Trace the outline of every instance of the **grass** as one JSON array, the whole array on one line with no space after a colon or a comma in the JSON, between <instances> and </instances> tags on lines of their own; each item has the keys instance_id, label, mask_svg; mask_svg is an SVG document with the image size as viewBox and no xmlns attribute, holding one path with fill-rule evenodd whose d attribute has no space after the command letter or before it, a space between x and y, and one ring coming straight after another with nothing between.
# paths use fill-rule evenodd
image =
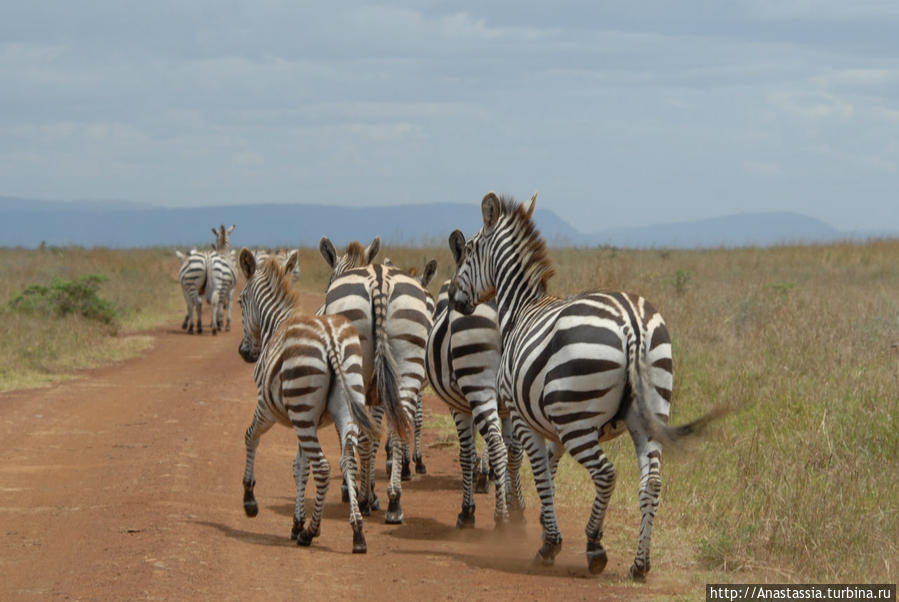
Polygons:
<instances>
[{"instance_id":1,"label":"grass","mask_svg":"<svg viewBox=\"0 0 899 602\"><path fill-rule=\"evenodd\" d=\"M603 249L551 249L557 272L549 291L560 296L597 288L633 291L649 299L665 316L673 338L675 373L672 422L682 424L721 402L737 407L700 436L666 452L663 461L663 495L654 533L655 567L687 570L700 582L753 580L891 583L897 581L899 510L894 491L899 480L899 351L899 241L877 241L865 244L681 251ZM46 383L78 369L133 355L150 340L133 334L164 323L178 329L185 310L177 281L178 262L170 249L123 250L48 248L39 250L0 249L5 270L0 285L0 306L29 286L95 274L110 278L100 284L99 294L114 305L118 318L109 326L74 315L48 319L0 309L0 389ZM606 525L607 548L633 555L639 527L636 463L629 438L621 437L604 445L619 474ZM562 460L557 480L557 503L587 518L594 491L586 472L567 458ZM429 287L434 294L452 271L449 249L388 248L381 252L399 266L421 268L427 259L437 258L440 271ZM324 292L329 271L316 249L300 249L300 290ZM450 446L456 431L447 416L428 416L427 428L439 429ZM537 505L533 485L525 485L530 506ZM568 533L572 545L581 535Z\"/></svg>"},{"instance_id":2,"label":"grass","mask_svg":"<svg viewBox=\"0 0 899 602\"><path fill-rule=\"evenodd\" d=\"M153 338L138 333L169 321L176 323L184 308L177 277L179 262L170 249L113 250L70 247L44 247L36 250L0 248L0 260L5 267L0 289L0 390L42 386L68 378L76 371L135 356L149 347ZM69 290L95 277L102 316L109 323L78 314L47 315L39 311L15 311L9 304L27 289Z\"/></svg>"}]
</instances>

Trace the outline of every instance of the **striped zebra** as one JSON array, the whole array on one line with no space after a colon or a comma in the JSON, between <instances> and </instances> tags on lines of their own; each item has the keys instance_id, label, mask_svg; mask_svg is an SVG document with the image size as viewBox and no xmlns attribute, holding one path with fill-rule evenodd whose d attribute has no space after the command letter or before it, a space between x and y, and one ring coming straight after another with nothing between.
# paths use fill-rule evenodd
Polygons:
<instances>
[{"instance_id":1,"label":"striped zebra","mask_svg":"<svg viewBox=\"0 0 899 602\"><path fill-rule=\"evenodd\" d=\"M194 312L196 316L197 334L202 334L202 303L206 288L207 276L207 270L206 265L208 252L201 252L192 248L187 255L176 249L176 255L182 262L179 272L179 280L186 305L186 315L182 324L182 329L187 330L188 334L194 334Z\"/></svg>"},{"instance_id":2,"label":"striped zebra","mask_svg":"<svg viewBox=\"0 0 899 602\"><path fill-rule=\"evenodd\" d=\"M545 439L559 442L592 475L596 493L586 530L588 567L591 573L602 572L608 558L601 544L603 518L615 483L616 471L599 444L628 430L634 442L640 471L639 499L642 518L637 554L629 572L633 579L642 580L650 569L650 539L661 488L660 463L663 442L689 434L711 418L711 414L681 427L667 426L673 382L671 342L663 317L642 297L622 292L589 292L563 299L546 294L547 281L554 273L544 244L532 220L536 194L524 205L487 193L482 202L483 228L466 242L458 229L450 236L455 255L462 257L448 294L458 311L472 315L476 304L495 296L503 348L498 383L501 399L509 400L515 433L528 453L542 505L543 543L534 560L549 566L563 543L553 507L554 487Z\"/></svg>"},{"instance_id":3,"label":"striped zebra","mask_svg":"<svg viewBox=\"0 0 899 602\"><path fill-rule=\"evenodd\" d=\"M276 257L280 264L284 267L292 250L278 249L279 250L263 249L258 249L253 252L257 265L259 265L266 259L271 256ZM300 273L299 263L297 261L292 269L291 274L291 282L295 282L299 279Z\"/></svg>"},{"instance_id":4,"label":"striped zebra","mask_svg":"<svg viewBox=\"0 0 899 602\"><path fill-rule=\"evenodd\" d=\"M254 377L258 391L258 399L252 422L245 435L247 457L243 480L245 513L251 517L258 515L258 505L254 496L254 471L255 455L261 436L277 422L294 428L298 439L298 449L294 464L297 491L291 538L307 547L320 532L322 513L330 479L330 466L321 449L317 434L318 427L331 421L335 422L341 443L340 466L345 483L355 485L357 468L355 454L361 438L363 447L360 451L363 473L370 462L370 441L377 437L377 429L366 412L360 339L348 319L341 316L306 317L299 314L297 297L290 284L289 277L298 255L292 251L283 268L274 257L257 266L253 253L242 248L239 258L240 269L248 282L239 297L243 320L243 335L238 352L246 362L255 362ZM349 487L350 521L353 531L353 553L366 553L363 521L354 487ZM315 504L309 524L305 527L304 497L310 466L316 483ZM367 494L363 487L361 498Z\"/></svg>"},{"instance_id":5,"label":"striped zebra","mask_svg":"<svg viewBox=\"0 0 899 602\"><path fill-rule=\"evenodd\" d=\"M474 426L485 440L485 451L479 477L483 476L483 492L487 492L487 474L491 465L497 481L494 520L498 526L510 521L510 506L515 506L516 518L523 519L524 502L519 473L522 457L521 445L511 436L511 423L507 419L508 411L497 395L496 378L500 361L501 344L495 303L491 301L477 305L469 316L450 308L449 297L450 280L442 285L439 293L434 323L427 344L427 372L432 388L449 407L459 436L463 491L462 509L457 518L457 528L469 528L475 525L475 508L472 485L478 463L474 442ZM457 265L463 258L452 248Z\"/></svg>"},{"instance_id":6,"label":"striped zebra","mask_svg":"<svg viewBox=\"0 0 899 602\"><path fill-rule=\"evenodd\" d=\"M212 232L217 237L213 246L214 252L210 254L207 264L207 281L206 296L211 308L212 317L211 324L212 334L216 335L224 326L224 330L230 331L232 298L237 281L237 273L232 250L230 248L230 235L236 226L233 225L226 229L222 224L219 229L212 228ZM227 312L227 321L225 321L225 312Z\"/></svg>"},{"instance_id":7,"label":"striped zebra","mask_svg":"<svg viewBox=\"0 0 899 602\"><path fill-rule=\"evenodd\" d=\"M396 268L374 264L345 271L330 282L322 311L326 314L340 314L351 320L360 334L363 348L365 380L369 397L375 407L372 413L377 422L380 413L386 413L389 426L397 436L392 438L389 452L393 460L388 488L389 504L384 520L389 524L402 524L401 486L402 442L408 438L425 375L424 366L425 346L432 318L427 308L426 293L418 281ZM374 461L364 482L372 492L372 508L377 509L378 503L374 492ZM376 456L379 440L374 439L372 457Z\"/></svg>"},{"instance_id":8,"label":"striped zebra","mask_svg":"<svg viewBox=\"0 0 899 602\"><path fill-rule=\"evenodd\" d=\"M401 480L411 480L411 462L415 463L415 474L427 474L427 468L423 461L421 438L423 422L422 391L419 394L414 417L414 437L413 450L410 458L409 447L407 443L403 442L403 463L401 469ZM427 309L432 317L436 315L436 302L427 288L436 273L437 267L437 261L432 259L425 264L424 268L420 274L416 268L405 270L408 275L418 280L425 292ZM392 459L388 453L386 470L390 473L392 466ZM384 265L388 267L397 267L390 259L385 257ZM390 449L389 438L385 448Z\"/></svg>"}]
</instances>

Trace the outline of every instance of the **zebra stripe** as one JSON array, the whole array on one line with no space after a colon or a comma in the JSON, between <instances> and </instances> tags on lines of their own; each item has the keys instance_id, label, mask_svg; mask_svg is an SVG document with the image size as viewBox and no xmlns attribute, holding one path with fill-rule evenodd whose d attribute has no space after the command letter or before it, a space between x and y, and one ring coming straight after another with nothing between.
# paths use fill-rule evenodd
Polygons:
<instances>
[{"instance_id":1,"label":"zebra stripe","mask_svg":"<svg viewBox=\"0 0 899 602\"><path fill-rule=\"evenodd\" d=\"M212 232L216 235L216 241L213 246L214 252L210 254L207 263L207 284L206 297L211 307L212 319L211 327L213 336L217 334L224 326L224 330L230 331L232 298L237 281L237 272L234 263L233 253L230 248L230 233L235 229L234 225L226 229L222 224L219 230L212 228ZM227 320L224 324L223 312L227 312Z\"/></svg>"},{"instance_id":2,"label":"zebra stripe","mask_svg":"<svg viewBox=\"0 0 899 602\"><path fill-rule=\"evenodd\" d=\"M276 257L280 265L283 267L286 263L289 256L292 251L281 249L276 250L264 249L258 249L253 252L257 265L261 265L264 260L272 256ZM300 273L300 268L298 263L295 263L291 271L291 281L295 282L299 279Z\"/></svg>"},{"instance_id":3,"label":"zebra stripe","mask_svg":"<svg viewBox=\"0 0 899 602\"><path fill-rule=\"evenodd\" d=\"M519 472L522 456L521 447L509 437L509 428L503 429L501 415L508 416L508 411L497 398L496 380L501 348L495 303L484 303L477 306L471 315L464 315L450 308L448 292L450 281L445 281L439 293L434 326L429 336L427 351L427 372L432 388L449 407L455 423L460 443L460 460L463 476L463 494L462 509L457 519L457 528L473 527L475 523L472 484L477 458L475 451L473 425L485 440L484 460L489 457L497 480L494 520L498 525L510 520L510 506L514 505L517 517L523 519L524 502L520 483ZM485 489L488 468L483 467Z\"/></svg>"},{"instance_id":4,"label":"zebra stripe","mask_svg":"<svg viewBox=\"0 0 899 602\"><path fill-rule=\"evenodd\" d=\"M432 320L426 304L426 294L419 282L397 269L378 265L369 265L349 270L334 278L329 286L323 310L326 314L340 314L351 320L358 331L362 342L365 380L369 397L380 412L386 412L389 426L398 436L391 439L390 452L393 461L388 489L389 505L384 522L396 525L404 520L400 501L401 487L402 441L406 436L413 421L425 375L425 347ZM367 480L373 496L374 466L372 462ZM379 441L374 441L373 455L377 452ZM379 420L379 414L373 411L374 419Z\"/></svg>"},{"instance_id":5,"label":"zebra stripe","mask_svg":"<svg viewBox=\"0 0 899 602\"><path fill-rule=\"evenodd\" d=\"M182 326L190 334L194 334L194 313L196 313L196 325L198 334L202 334L202 303L206 288L207 276L207 263L209 252L200 252L192 248L187 255L177 250L176 254L182 262L179 272L179 280L186 305L186 314Z\"/></svg>"},{"instance_id":6,"label":"zebra stripe","mask_svg":"<svg viewBox=\"0 0 899 602\"><path fill-rule=\"evenodd\" d=\"M310 545L313 538L319 535L324 502L330 479L330 467L319 444L317 431L324 418L335 422L341 442L340 466L345 482L354 485L356 478L355 450L359 447L364 472L370 460L370 443L378 431L365 410L361 347L358 334L347 319L340 316L307 317L299 315L297 297L290 286L289 275L298 256L292 252L283 268L274 257L257 266L252 252L243 248L238 261L247 283L239 298L243 320L243 337L238 351L247 362L255 362L254 377L259 394L252 423L245 434L247 455L244 479L244 506L247 516L256 516L259 508L254 496L254 472L255 454L261 436L277 422L295 428L299 448L293 465L297 489L292 535L299 545ZM353 553L366 552L362 517L355 491L352 485L349 489L350 521L353 531ZM304 505L305 489L310 467L316 483L315 504L309 524L305 526L306 514Z\"/></svg>"},{"instance_id":7,"label":"zebra stripe","mask_svg":"<svg viewBox=\"0 0 899 602\"><path fill-rule=\"evenodd\" d=\"M499 380L500 398L509 400L515 434L528 452L542 506L543 544L535 560L550 565L562 544L553 504L554 488L545 438L558 442L591 473L597 492L586 529L588 567L593 574L603 570L607 555L600 542L605 511L615 483L616 471L598 444L628 429L634 441L641 475L640 484L641 530L637 553L629 574L635 579L643 579L650 568L649 554L652 526L661 488L660 463L663 442L688 434L710 417L676 428L667 426L673 382L670 338L662 316L643 298L631 294L590 292L562 300L546 294L546 283L553 273L546 248L531 218L536 201L536 194L525 206L489 193L482 202L484 227L467 242L458 230L450 237L454 252L463 257L448 292L457 309L469 315L477 304L496 295L502 345Z\"/></svg>"}]
</instances>

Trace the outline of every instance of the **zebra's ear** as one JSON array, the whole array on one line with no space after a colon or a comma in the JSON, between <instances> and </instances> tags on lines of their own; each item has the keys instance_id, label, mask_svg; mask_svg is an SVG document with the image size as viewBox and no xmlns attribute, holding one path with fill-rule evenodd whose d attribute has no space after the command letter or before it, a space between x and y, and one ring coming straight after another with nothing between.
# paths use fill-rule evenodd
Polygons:
<instances>
[{"instance_id":1,"label":"zebra's ear","mask_svg":"<svg viewBox=\"0 0 899 602\"><path fill-rule=\"evenodd\" d=\"M453 256L453 258L457 266L460 265L464 257L465 238L462 232L457 229L452 232L449 238L449 246Z\"/></svg>"},{"instance_id":2,"label":"zebra's ear","mask_svg":"<svg viewBox=\"0 0 899 602\"><path fill-rule=\"evenodd\" d=\"M250 280L255 272L256 270L256 262L255 257L251 251L246 248L242 248L238 260L240 268L246 280Z\"/></svg>"},{"instance_id":3,"label":"zebra's ear","mask_svg":"<svg viewBox=\"0 0 899 602\"><path fill-rule=\"evenodd\" d=\"M218 230L214 227L212 227L211 230L215 237L216 235L216 238L219 234Z\"/></svg>"},{"instance_id":4,"label":"zebra's ear","mask_svg":"<svg viewBox=\"0 0 899 602\"><path fill-rule=\"evenodd\" d=\"M425 265L424 272L421 277L420 281L422 285L426 288L435 275L437 270L437 260L432 259Z\"/></svg>"},{"instance_id":5,"label":"zebra's ear","mask_svg":"<svg viewBox=\"0 0 899 602\"><path fill-rule=\"evenodd\" d=\"M299 274L298 261L298 250L291 250L286 259L284 263L284 272L287 276L291 274L296 270Z\"/></svg>"},{"instance_id":6,"label":"zebra's ear","mask_svg":"<svg viewBox=\"0 0 899 602\"><path fill-rule=\"evenodd\" d=\"M185 259L185 255L179 250L175 250L175 253L177 257L183 261Z\"/></svg>"},{"instance_id":7,"label":"zebra's ear","mask_svg":"<svg viewBox=\"0 0 899 602\"><path fill-rule=\"evenodd\" d=\"M482 214L485 228L489 229L493 227L499 219L501 212L501 207L499 199L495 193L491 191L482 199Z\"/></svg>"},{"instance_id":8,"label":"zebra's ear","mask_svg":"<svg viewBox=\"0 0 899 602\"><path fill-rule=\"evenodd\" d=\"M320 241L320 252L325 260L332 269L335 266L337 255L336 249L331 241L327 237L323 236Z\"/></svg>"},{"instance_id":9,"label":"zebra's ear","mask_svg":"<svg viewBox=\"0 0 899 602\"><path fill-rule=\"evenodd\" d=\"M377 234L369 246L365 250L364 258L366 265L372 263L374 259L377 255L380 249L380 238Z\"/></svg>"},{"instance_id":10,"label":"zebra's ear","mask_svg":"<svg viewBox=\"0 0 899 602\"><path fill-rule=\"evenodd\" d=\"M235 229L236 225L234 224L232 224L226 231L229 235ZM224 226L222 225L223 230L224 230Z\"/></svg>"},{"instance_id":11,"label":"zebra's ear","mask_svg":"<svg viewBox=\"0 0 899 602\"><path fill-rule=\"evenodd\" d=\"M530 219L532 217L536 204L538 193L536 190L529 200L524 206L526 218Z\"/></svg>"}]
</instances>

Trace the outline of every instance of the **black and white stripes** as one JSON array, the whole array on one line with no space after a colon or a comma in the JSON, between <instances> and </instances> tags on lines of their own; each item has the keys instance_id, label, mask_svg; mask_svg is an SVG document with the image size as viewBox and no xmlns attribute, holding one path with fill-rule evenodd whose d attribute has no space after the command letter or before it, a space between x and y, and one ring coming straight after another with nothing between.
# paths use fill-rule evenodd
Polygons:
<instances>
[{"instance_id":1,"label":"black and white stripes","mask_svg":"<svg viewBox=\"0 0 899 602\"><path fill-rule=\"evenodd\" d=\"M667 426L673 382L670 338L662 317L644 298L626 293L584 293L564 300L547 295L546 283L553 273L543 242L531 219L537 195L524 205L489 194L482 200L483 228L466 242L459 232L453 235L456 252L463 256L449 290L450 299L462 313L472 314L476 304L496 296L502 344L499 383L500 398L509 401L516 434L528 453L542 505L543 545L536 556L539 562L551 564L562 543L553 505L554 487L545 439L560 442L572 456L592 474L596 497L586 529L588 566L591 572L600 572L606 564L606 553L601 544L603 519L615 482L616 471L598 444L628 429L634 441L640 470L640 508L643 516L637 554L629 573L636 579L642 579L650 569L649 551L652 527L661 487L660 462L663 442L691 432L698 423L676 428Z\"/></svg>"},{"instance_id":2,"label":"black and white stripes","mask_svg":"<svg viewBox=\"0 0 899 602\"><path fill-rule=\"evenodd\" d=\"M254 495L254 461L260 437L277 422L295 428L299 446L293 468L297 489L292 536L301 545L308 545L319 534L324 502L330 479L330 468L319 444L317 430L326 420L335 422L341 442L340 468L349 487L350 521L354 532L353 553L366 552L366 544L362 529L362 517L355 491L356 471L356 449L361 439L363 447L360 451L364 472L370 460L370 442L376 435L376 428L366 412L361 347L357 331L346 318L339 316L303 317L297 311L297 298L290 287L289 274L296 261L296 253L292 253L283 267L272 257L258 267L252 252L242 249L239 262L247 283L240 297L243 320L243 337L238 351L247 362L256 362L254 375L259 395L253 421L245 434L247 456L244 478L244 507L248 516L255 516L259 511ZM306 514L303 501L310 465L316 485L315 505L309 524L305 526Z\"/></svg>"}]
</instances>

